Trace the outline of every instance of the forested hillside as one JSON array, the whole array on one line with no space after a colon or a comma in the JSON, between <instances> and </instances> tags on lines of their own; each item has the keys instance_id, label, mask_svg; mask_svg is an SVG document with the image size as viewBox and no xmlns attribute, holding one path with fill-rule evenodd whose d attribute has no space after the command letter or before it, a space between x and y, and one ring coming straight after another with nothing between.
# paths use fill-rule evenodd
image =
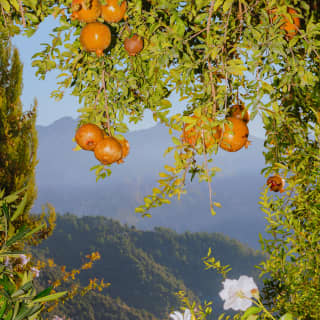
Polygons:
<instances>
[{"instance_id":1,"label":"forested hillside","mask_svg":"<svg viewBox=\"0 0 320 320\"><path fill-rule=\"evenodd\" d=\"M43 255L47 258L53 258L57 265L66 265L68 269L78 268L83 262L84 256L94 251L98 251L102 258L95 262L92 269L84 270L79 277L81 285L87 285L89 278L96 277L112 284L102 292L90 293L73 301L60 306L54 311L58 314L66 315L74 320L137 319L166 319L172 310L177 310L180 306L180 302L174 293L180 290L185 290L190 299L199 302L206 299L214 302L214 315L221 314L223 304L217 293L222 289L223 278L215 270L205 270L205 265L201 259L207 255L210 246L215 257L220 260L223 265L229 264L232 268L227 278L237 278L243 274L252 276L259 285L258 272L253 266L258 264L263 260L263 256L258 252L243 245L239 242L217 233L187 233L179 234L167 228L156 228L152 231L141 231L108 218L102 217L78 217L71 214L57 215L57 226L52 236L41 244L34 252L38 256ZM53 279L59 275L59 267L46 274L46 279L40 277L41 285L46 286L48 279Z\"/></svg>"}]
</instances>

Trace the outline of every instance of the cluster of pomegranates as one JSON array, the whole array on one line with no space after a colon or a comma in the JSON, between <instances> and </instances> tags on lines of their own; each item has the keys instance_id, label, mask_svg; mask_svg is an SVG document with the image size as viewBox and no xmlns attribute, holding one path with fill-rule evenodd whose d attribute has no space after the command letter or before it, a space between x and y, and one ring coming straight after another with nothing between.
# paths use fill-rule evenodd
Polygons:
<instances>
[{"instance_id":1,"label":"cluster of pomegranates","mask_svg":"<svg viewBox=\"0 0 320 320\"><path fill-rule=\"evenodd\" d=\"M203 132L204 143L207 149L211 148L214 144L218 143L219 147L229 152L235 152L239 150L243 147L247 148L250 143L248 140L249 132L247 125L250 119L250 114L245 108L243 104L238 104L232 106L230 110L230 115L226 119L232 123L232 128L226 124L223 131L220 126L216 126L210 129L203 129L203 124L200 119L194 127L189 124L185 125L183 131L182 138L184 142L194 147L200 138L202 142L201 136ZM212 122L213 120L209 118L208 121ZM193 116L195 118L197 117Z\"/></svg>"},{"instance_id":2,"label":"cluster of pomegranates","mask_svg":"<svg viewBox=\"0 0 320 320\"><path fill-rule=\"evenodd\" d=\"M80 43L85 50L89 52L95 52L98 56L102 56L105 49L108 48L111 42L111 32L109 27L105 24L97 21L101 16L103 20L108 23L115 23L120 21L124 18L127 6L127 4L125 0L118 6L118 0L107 0L107 5L101 5L100 0L73 0L71 8L72 12L71 19L75 19L86 24L81 31L80 38ZM130 38L126 38L124 42L124 47L130 56L133 56L140 52L143 48L143 39L135 34Z\"/></svg>"},{"instance_id":3,"label":"cluster of pomegranates","mask_svg":"<svg viewBox=\"0 0 320 320\"><path fill-rule=\"evenodd\" d=\"M250 143L248 140L249 131L247 125L250 119L250 115L249 111L245 109L244 105L241 103L232 106L229 111L229 114L226 119L232 123L233 127L232 129L226 124L223 131L219 125L209 129L204 129L202 121L198 120L195 125L187 124L184 127L182 137L183 142L194 148L198 141L202 141L207 149L211 148L214 144L218 143L219 147L229 152L235 152L239 150L243 147L247 148ZM268 177L267 185L270 186L270 190L276 192L284 192L284 188L285 180L279 175ZM210 118L207 120L212 123L213 119ZM197 119L196 115L192 115L193 118ZM203 134L203 140L202 137L202 132Z\"/></svg>"},{"instance_id":4,"label":"cluster of pomegranates","mask_svg":"<svg viewBox=\"0 0 320 320\"><path fill-rule=\"evenodd\" d=\"M90 151L94 151L94 154L97 160L99 160L102 164L107 165L117 162L118 164L123 162L123 159L128 155L130 147L128 141L125 139L118 139L114 137L108 135L100 128L94 124L89 123L81 126L77 131L75 137L76 142L82 149Z\"/></svg>"}]
</instances>

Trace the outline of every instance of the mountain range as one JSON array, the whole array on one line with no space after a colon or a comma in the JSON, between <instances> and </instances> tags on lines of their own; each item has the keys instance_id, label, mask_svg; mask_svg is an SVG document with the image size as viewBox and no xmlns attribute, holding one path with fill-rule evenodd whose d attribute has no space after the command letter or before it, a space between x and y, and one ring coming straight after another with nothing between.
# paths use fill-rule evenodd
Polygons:
<instances>
[{"instance_id":1,"label":"mountain range","mask_svg":"<svg viewBox=\"0 0 320 320\"><path fill-rule=\"evenodd\" d=\"M148 129L130 132L124 135L130 144L130 152L124 163L112 165L112 176L96 181L95 173L89 169L99 163L95 158L93 152L81 150L77 151L71 150L77 145L73 140L78 122L70 117L64 117L47 126L37 126L39 144L38 155L39 162L36 169L36 180L38 188L38 197L31 212L37 213L41 212L41 206L48 202L53 205L58 213L73 213L79 216L105 216L136 227L142 230L151 230L155 227L168 227L179 233L188 232L220 232L255 249L259 248L259 233L266 237L264 213L259 208L259 195L264 190L266 180L259 172L265 167L263 152L263 140L250 135L251 146L232 153L220 149L210 165L223 169L213 178L212 185L214 201L221 203L222 207L216 209L217 214L213 217L210 212L208 186L206 182L199 183L195 177L192 183L187 184L187 194L182 196L180 201L175 199L159 208L151 210L152 218L143 218L133 210L143 203L143 198L152 192L152 188L157 186L158 173L164 171L163 166L172 163L172 155L163 156L167 146L174 146L167 127L160 124Z\"/></svg>"},{"instance_id":2,"label":"mountain range","mask_svg":"<svg viewBox=\"0 0 320 320\"><path fill-rule=\"evenodd\" d=\"M38 292L47 288L50 283L58 281L61 285L57 291L69 290L72 286L79 285L82 290L95 277L99 283L102 279L111 285L101 291L89 291L85 296L79 295L60 304L53 314L76 320L160 320L169 319L169 314L174 310L180 310L182 303L175 293L184 291L190 302L201 303L212 301L212 314L207 319L217 319L221 313L232 315L236 311L223 309L223 302L218 293L223 289L223 277L217 270L210 268L206 269L203 259L208 256L208 248L212 249L212 257L221 262L221 266L228 266L227 279L238 279L242 274L252 277L257 285L263 300L263 278L259 277L258 265L268 257L257 250L251 249L237 241L218 233L193 233L187 232L179 234L170 229L158 227L151 231L143 231L121 224L113 219L102 217L78 217L72 214L57 215L54 233L36 248L31 248L32 254L38 260L51 262L40 272L40 276L35 282ZM101 258L93 263L92 268L81 268L81 272L72 279L66 279L62 266L65 266L65 271L76 270L88 260L84 257L98 251Z\"/></svg>"}]
</instances>

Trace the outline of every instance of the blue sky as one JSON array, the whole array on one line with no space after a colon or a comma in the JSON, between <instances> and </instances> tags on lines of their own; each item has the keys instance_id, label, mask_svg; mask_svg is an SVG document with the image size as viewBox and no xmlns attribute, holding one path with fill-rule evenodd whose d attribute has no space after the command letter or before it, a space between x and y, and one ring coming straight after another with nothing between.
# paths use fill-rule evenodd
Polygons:
<instances>
[{"instance_id":1,"label":"blue sky","mask_svg":"<svg viewBox=\"0 0 320 320\"><path fill-rule=\"evenodd\" d=\"M30 109L35 97L38 99L38 112L37 125L47 126L62 117L69 116L75 119L80 116L77 110L81 107L78 102L76 97L67 92L62 100L57 103L50 95L51 91L56 88L56 84L58 72L51 72L47 75L45 80L40 80L35 77L35 73L36 69L32 68L31 63L31 56L42 49L41 43L45 43L49 41L49 35L54 27L58 25L54 18L50 15L40 26L36 33L30 38L19 36L14 37L13 43L19 50L21 59L24 65L24 71L23 75L24 81L22 100L24 110ZM257 115L255 119L248 124L250 134L262 138L266 137L260 115ZM144 119L141 123L134 125L129 123L129 130L135 130L144 129L155 125L151 113L146 113ZM170 99L173 105L172 114L183 111L184 104L178 101L179 97L177 96Z\"/></svg>"}]
</instances>

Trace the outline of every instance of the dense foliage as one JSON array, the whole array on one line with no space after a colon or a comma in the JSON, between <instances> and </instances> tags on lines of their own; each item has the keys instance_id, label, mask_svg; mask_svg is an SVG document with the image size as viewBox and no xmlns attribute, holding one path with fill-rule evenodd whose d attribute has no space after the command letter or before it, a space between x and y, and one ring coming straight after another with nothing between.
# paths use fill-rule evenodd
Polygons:
<instances>
[{"instance_id":1,"label":"dense foliage","mask_svg":"<svg viewBox=\"0 0 320 320\"><path fill-rule=\"evenodd\" d=\"M261 241L262 249L271 255L262 266L262 274L269 273L272 278L265 290L271 312L278 316L288 312L301 319L316 319L320 313L319 292L320 243L319 238L320 215L319 190L320 163L319 150L320 140L319 85L320 13L318 0L197 0L193 1L141 0L129 1L124 19L116 23L109 23L111 30L111 45L98 55L83 49L78 38L85 23L71 18L71 0L50 1L18 0L1 0L0 28L10 36L23 30L30 36L42 20L52 13L61 24L50 33L51 41L39 52L34 55L33 64L37 69L37 75L43 79L50 70L57 69L61 71L57 89L52 92L53 98L62 99L65 88L72 88L72 92L84 105L80 110L80 125L88 122L100 125L109 136L127 132L126 120L136 123L141 120L145 111L150 110L156 120L167 124L171 133L173 129L182 132L186 123L201 127L201 134L193 146L180 139L172 138L174 145L167 150L174 152L175 166L165 166L166 172L160 173L159 187L152 190L152 194L144 198L145 203L135 210L145 216L154 207L170 202L169 197L185 194L185 179L190 177L208 181L211 211L214 216L214 207L222 204L213 200L211 183L218 168L208 166L221 146L220 141L207 148L204 133L216 126L224 130L230 122L226 117L232 104L244 101L253 118L260 112L266 131L266 166L261 173L266 177L277 173L286 180L285 192L278 196L268 195L268 188L262 193L261 202L269 224L267 228L274 239ZM144 37L144 49L135 56L129 56L124 47L124 40L134 34ZM175 90L187 104L183 114L168 115L172 107L168 98ZM99 164L93 168L98 178L104 178L112 172L107 166ZM195 160L195 154L203 154L203 164ZM290 28L284 27L298 18L299 23Z\"/></svg>"}]
</instances>

